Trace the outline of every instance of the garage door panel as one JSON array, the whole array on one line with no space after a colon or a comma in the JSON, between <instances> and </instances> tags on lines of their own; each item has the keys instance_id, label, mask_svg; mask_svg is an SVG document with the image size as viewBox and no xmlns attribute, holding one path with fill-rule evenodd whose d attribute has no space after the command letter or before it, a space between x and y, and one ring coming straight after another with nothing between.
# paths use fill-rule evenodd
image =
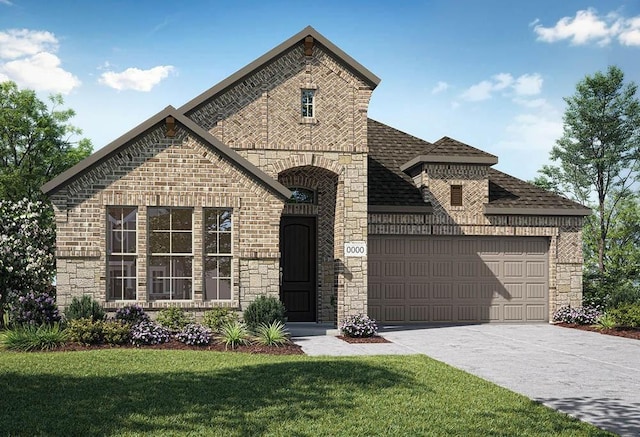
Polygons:
<instances>
[{"instance_id":1,"label":"garage door panel","mask_svg":"<svg viewBox=\"0 0 640 437\"><path fill-rule=\"evenodd\" d=\"M533 237L403 236L369 236L369 314L381 322L420 322L547 321L548 315L548 238Z\"/></svg>"},{"instance_id":2,"label":"garage door panel","mask_svg":"<svg viewBox=\"0 0 640 437\"><path fill-rule=\"evenodd\" d=\"M424 260L418 260L414 261L408 261L409 276L414 277L423 277L427 278L430 276L430 272L431 262Z\"/></svg>"},{"instance_id":3,"label":"garage door panel","mask_svg":"<svg viewBox=\"0 0 640 437\"><path fill-rule=\"evenodd\" d=\"M386 300L404 300L405 298L404 287L404 283L388 283L383 286L383 298Z\"/></svg>"},{"instance_id":4,"label":"garage door panel","mask_svg":"<svg viewBox=\"0 0 640 437\"><path fill-rule=\"evenodd\" d=\"M408 286L409 294L409 298L411 301L422 300L426 300L430 299L430 285L432 284L426 283L409 283Z\"/></svg>"}]
</instances>

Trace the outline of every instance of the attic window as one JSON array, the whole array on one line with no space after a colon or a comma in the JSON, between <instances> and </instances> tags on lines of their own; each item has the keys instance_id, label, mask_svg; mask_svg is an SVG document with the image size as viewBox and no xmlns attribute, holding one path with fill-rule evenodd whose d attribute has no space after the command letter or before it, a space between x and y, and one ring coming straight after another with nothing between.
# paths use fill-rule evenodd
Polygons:
<instances>
[{"instance_id":1,"label":"attic window","mask_svg":"<svg viewBox=\"0 0 640 437\"><path fill-rule=\"evenodd\" d=\"M451 194L450 202L451 206L463 206L462 185L451 185L450 190L450 196Z\"/></svg>"},{"instance_id":2,"label":"attic window","mask_svg":"<svg viewBox=\"0 0 640 437\"><path fill-rule=\"evenodd\" d=\"M315 90L311 89L302 89L301 103L302 117L305 118L314 118L314 104Z\"/></svg>"}]
</instances>

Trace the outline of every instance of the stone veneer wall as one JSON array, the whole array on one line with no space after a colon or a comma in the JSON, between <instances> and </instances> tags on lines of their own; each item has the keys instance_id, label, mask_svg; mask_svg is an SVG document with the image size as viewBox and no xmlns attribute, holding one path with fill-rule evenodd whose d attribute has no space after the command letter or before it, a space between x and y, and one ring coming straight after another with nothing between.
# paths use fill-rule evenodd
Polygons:
<instances>
[{"instance_id":1,"label":"stone veneer wall","mask_svg":"<svg viewBox=\"0 0 640 437\"><path fill-rule=\"evenodd\" d=\"M106 302L106 206L138 206L138 247L137 270L138 275L137 302L149 309L164 307L170 304L195 309L222 305L242 308L259 294L266 293L278 296L279 222L284 200L267 189L252 176L232 165L209 147L192 138L180 128L176 139L166 139L163 127L158 127L74 181L51 197L56 215L57 235L58 302L63 309L73 297L88 293L111 309L121 306L124 302ZM193 283L194 301L149 302L147 298L146 279L147 206L177 206L193 208ZM203 301L202 214L205 207L233 207L233 289L231 301Z\"/></svg>"},{"instance_id":2,"label":"stone veneer wall","mask_svg":"<svg viewBox=\"0 0 640 437\"><path fill-rule=\"evenodd\" d=\"M367 241L367 109L372 90L368 84L337 60L317 41L311 57L304 56L302 42L272 62L217 95L186 115L275 179L287 177L287 170L304 168L312 178L315 173L313 167L327 170L336 176L336 202L335 200L332 250L328 241L320 241L318 261L318 321L340 321L348 315L367 311L366 258L343 258L344 241ZM315 89L314 119L301 119L301 89ZM329 236L323 211L319 211L319 234ZM336 295L337 309L331 306L331 295Z\"/></svg>"}]
</instances>

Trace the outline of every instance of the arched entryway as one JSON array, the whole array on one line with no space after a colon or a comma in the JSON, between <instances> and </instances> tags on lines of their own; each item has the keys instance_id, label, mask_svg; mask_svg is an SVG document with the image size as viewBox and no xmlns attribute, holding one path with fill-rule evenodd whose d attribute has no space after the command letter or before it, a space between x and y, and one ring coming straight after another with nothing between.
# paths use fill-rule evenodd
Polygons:
<instances>
[{"instance_id":1,"label":"arched entryway","mask_svg":"<svg viewBox=\"0 0 640 437\"><path fill-rule=\"evenodd\" d=\"M334 321L336 309L334 254L335 249L336 197L338 182L338 175L328 170L313 166L302 166L284 170L278 177L279 182L291 189L293 196L283 209L280 228L281 276L280 297L287 308L288 321L318 321L325 322Z\"/></svg>"}]
</instances>

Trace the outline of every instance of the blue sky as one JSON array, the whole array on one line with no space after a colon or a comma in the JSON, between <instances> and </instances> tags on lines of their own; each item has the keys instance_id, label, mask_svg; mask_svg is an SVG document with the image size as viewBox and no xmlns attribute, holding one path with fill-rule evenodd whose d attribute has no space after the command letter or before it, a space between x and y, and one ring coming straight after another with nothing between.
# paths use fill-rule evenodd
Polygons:
<instances>
[{"instance_id":1,"label":"blue sky","mask_svg":"<svg viewBox=\"0 0 640 437\"><path fill-rule=\"evenodd\" d=\"M63 94L66 105L78 112L72 123L81 128L97 150L170 104L177 108L310 24L382 79L371 100L369 116L431 142L447 135L499 156L497 168L526 180L535 177L538 168L548 162L548 152L562 132L563 97L573 95L576 83L587 75L616 64L625 72L626 78L640 84L640 3L636 0L578 1L539 0L535 1L492 0L376 1L269 2L235 1L60 1L0 0L0 80L14 80L22 87L36 89L42 98L55 91Z\"/></svg>"}]
</instances>

